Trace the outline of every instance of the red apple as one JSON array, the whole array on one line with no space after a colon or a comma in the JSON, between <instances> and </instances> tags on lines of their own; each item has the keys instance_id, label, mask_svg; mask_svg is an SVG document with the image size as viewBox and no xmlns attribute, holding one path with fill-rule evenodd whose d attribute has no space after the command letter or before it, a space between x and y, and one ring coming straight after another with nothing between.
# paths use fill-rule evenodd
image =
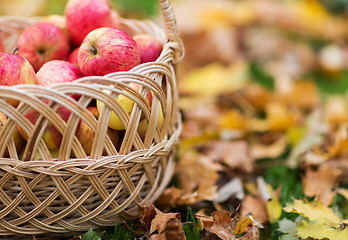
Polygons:
<instances>
[{"instance_id":1,"label":"red apple","mask_svg":"<svg viewBox=\"0 0 348 240\"><path fill-rule=\"evenodd\" d=\"M92 31L87 35L80 47L78 54L78 64L82 73L84 76L97 75L101 76L110 73L120 71L127 71L139 64L141 60L139 51L136 43L132 37L119 29L107 27L99 28Z\"/></svg>"},{"instance_id":2,"label":"red apple","mask_svg":"<svg viewBox=\"0 0 348 240\"><path fill-rule=\"evenodd\" d=\"M152 36L148 34L140 34L133 36L133 37L137 44L140 52L141 58L141 63L152 62L157 60L157 59L160 55L163 49L163 45L159 40Z\"/></svg>"},{"instance_id":3,"label":"red apple","mask_svg":"<svg viewBox=\"0 0 348 240\"><path fill-rule=\"evenodd\" d=\"M111 9L111 3L107 0L69 0L66 5L65 10L67 29L73 43L77 46L79 46L88 33L93 30L102 27L118 27L119 21L118 15L115 11Z\"/></svg>"},{"instance_id":4,"label":"red apple","mask_svg":"<svg viewBox=\"0 0 348 240\"><path fill-rule=\"evenodd\" d=\"M61 143L62 137L62 136L52 123L49 123L42 137L47 146L49 150L54 150L59 149ZM39 113L35 109L31 109L25 116L31 123L35 125L39 117ZM67 122L71 113L68 109L62 106L58 106L57 112L62 119L66 122ZM18 126L18 130L21 136L22 136L27 142L29 137L28 136L23 130L23 129ZM49 101L45 101L46 104Z\"/></svg>"},{"instance_id":5,"label":"red apple","mask_svg":"<svg viewBox=\"0 0 348 240\"><path fill-rule=\"evenodd\" d=\"M7 53L0 53L0 85L10 86L20 84L36 84L37 80L34 69L30 64L25 58L15 54Z\"/></svg>"},{"instance_id":6,"label":"red apple","mask_svg":"<svg viewBox=\"0 0 348 240\"><path fill-rule=\"evenodd\" d=\"M53 60L44 64L36 74L38 80L37 84L45 86L48 86L57 83L64 83L71 82L81 77L82 77L82 75L79 69L74 65L73 64L66 61L58 60Z\"/></svg>"},{"instance_id":7,"label":"red apple","mask_svg":"<svg viewBox=\"0 0 348 240\"><path fill-rule=\"evenodd\" d=\"M60 15L56 15L52 14L53 15L49 15L43 18L40 22L53 24L54 25L62 29L64 33L68 40L69 41L70 41L70 37L67 31L66 26L66 20L65 16Z\"/></svg>"},{"instance_id":8,"label":"red apple","mask_svg":"<svg viewBox=\"0 0 348 240\"><path fill-rule=\"evenodd\" d=\"M79 48L77 48L72 52L71 52L67 60L69 62L73 64L77 67L78 67L78 52Z\"/></svg>"},{"instance_id":9,"label":"red apple","mask_svg":"<svg viewBox=\"0 0 348 240\"><path fill-rule=\"evenodd\" d=\"M58 60L66 60L69 54L69 44L67 39L62 30L58 27L52 24L48 23L38 23L26 29L19 37L17 44L18 50L18 54L26 58L33 66L37 72L43 64L51 60L57 59Z\"/></svg>"}]
</instances>

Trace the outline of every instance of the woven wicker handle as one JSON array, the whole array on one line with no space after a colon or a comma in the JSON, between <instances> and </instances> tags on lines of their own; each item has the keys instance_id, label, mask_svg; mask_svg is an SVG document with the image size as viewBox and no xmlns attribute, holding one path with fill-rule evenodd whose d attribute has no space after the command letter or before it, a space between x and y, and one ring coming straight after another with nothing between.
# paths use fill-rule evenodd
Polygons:
<instances>
[{"instance_id":1,"label":"woven wicker handle","mask_svg":"<svg viewBox=\"0 0 348 240\"><path fill-rule=\"evenodd\" d=\"M164 21L165 27L165 31L167 39L171 42L172 46L176 51L175 52L175 58L176 62L182 61L181 60L184 54L184 48L181 40L179 34L178 27L176 21L176 19L172 5L171 5L169 0L159 0L159 1L161 5L162 13Z\"/></svg>"}]
</instances>

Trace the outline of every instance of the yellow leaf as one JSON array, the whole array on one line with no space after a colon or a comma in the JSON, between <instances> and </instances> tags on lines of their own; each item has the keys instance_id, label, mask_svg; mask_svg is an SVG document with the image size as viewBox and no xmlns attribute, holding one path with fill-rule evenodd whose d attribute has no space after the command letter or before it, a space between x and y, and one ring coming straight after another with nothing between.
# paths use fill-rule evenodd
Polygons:
<instances>
[{"instance_id":1,"label":"yellow leaf","mask_svg":"<svg viewBox=\"0 0 348 240\"><path fill-rule=\"evenodd\" d=\"M246 126L246 120L244 116L238 110L234 109L232 109L224 114L221 118L220 122L220 126L222 129L245 130Z\"/></svg>"},{"instance_id":2,"label":"yellow leaf","mask_svg":"<svg viewBox=\"0 0 348 240\"><path fill-rule=\"evenodd\" d=\"M304 127L296 126L294 126L287 129L286 135L288 138L289 143L291 146L295 146L296 144L300 142L300 141L305 135L306 131Z\"/></svg>"},{"instance_id":3,"label":"yellow leaf","mask_svg":"<svg viewBox=\"0 0 348 240\"><path fill-rule=\"evenodd\" d=\"M297 229L297 235L304 239L310 238L319 239L339 240L343 240L348 239L348 220L344 221L339 218L331 209L320 202L306 202L299 200L294 199L293 203L287 205L284 209L285 211L298 213L306 218L303 220Z\"/></svg>"},{"instance_id":4,"label":"yellow leaf","mask_svg":"<svg viewBox=\"0 0 348 240\"><path fill-rule=\"evenodd\" d=\"M224 1L209 1L209 3L203 7L199 13L200 17L201 28L209 30L210 29L214 29L220 26L239 25L246 25L251 23L256 20L256 13L251 4L247 1L236 2Z\"/></svg>"},{"instance_id":5,"label":"yellow leaf","mask_svg":"<svg viewBox=\"0 0 348 240\"><path fill-rule=\"evenodd\" d=\"M307 218L311 221L313 221L319 219L326 219L333 222L340 222L340 220L331 209L320 202L310 203L305 203L304 201L300 200L294 199L293 203L288 203L284 209L287 212L294 212L299 214Z\"/></svg>"},{"instance_id":6,"label":"yellow leaf","mask_svg":"<svg viewBox=\"0 0 348 240\"><path fill-rule=\"evenodd\" d=\"M285 130L292 126L294 124L295 120L293 115L288 109L285 105L279 102L271 102L267 105L266 110L267 120L269 124L270 130L276 131L280 131Z\"/></svg>"},{"instance_id":7,"label":"yellow leaf","mask_svg":"<svg viewBox=\"0 0 348 240\"><path fill-rule=\"evenodd\" d=\"M215 96L224 92L232 91L238 89L246 83L247 77L247 73L248 69L246 63L240 61L240 63L229 65L231 66L226 67L221 64L213 63L201 68L193 70L184 77L183 78L180 87L180 92L183 94L192 94L198 96L211 97Z\"/></svg>"},{"instance_id":8,"label":"yellow leaf","mask_svg":"<svg viewBox=\"0 0 348 240\"><path fill-rule=\"evenodd\" d=\"M348 231L347 224L345 223L339 223L328 221L326 221L328 220L323 218L315 221L303 221L301 225L297 228L297 235L298 235L304 239L306 239L310 237L316 239L320 239L341 240L347 240L348 238Z\"/></svg>"},{"instance_id":9,"label":"yellow leaf","mask_svg":"<svg viewBox=\"0 0 348 240\"><path fill-rule=\"evenodd\" d=\"M247 215L249 216L245 216L240 220L239 220L234 230L234 232L236 235L242 233L247 232L250 227L251 226L252 226L255 219L252 215Z\"/></svg>"},{"instance_id":10,"label":"yellow leaf","mask_svg":"<svg viewBox=\"0 0 348 240\"><path fill-rule=\"evenodd\" d=\"M267 184L267 187L271 197L267 202L266 204L266 208L270 223L274 223L276 220L280 218L282 211L281 205L278 199L271 186L272 185Z\"/></svg>"}]
</instances>

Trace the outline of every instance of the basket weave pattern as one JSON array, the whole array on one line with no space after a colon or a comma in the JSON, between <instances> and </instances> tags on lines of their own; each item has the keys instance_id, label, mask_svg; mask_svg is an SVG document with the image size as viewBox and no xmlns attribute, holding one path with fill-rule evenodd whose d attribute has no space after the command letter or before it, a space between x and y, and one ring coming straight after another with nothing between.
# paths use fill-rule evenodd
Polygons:
<instances>
[{"instance_id":1,"label":"basket weave pattern","mask_svg":"<svg viewBox=\"0 0 348 240\"><path fill-rule=\"evenodd\" d=\"M171 178L174 166L175 149L181 129L181 118L177 107L178 95L175 76L175 64L181 59L182 51L172 8L167 0L160 0L165 24L165 32L151 21L122 20L122 29L131 34L140 33L149 33L161 40L164 44L164 48L157 62L142 64L127 72L115 72L102 77L85 77L68 84L59 84L49 87L30 85L20 85L9 87L0 86L0 109L8 118L5 124L0 125L0 235L23 234L37 234L49 232L63 233L71 231L85 231L92 227L113 225L122 218L136 218L138 213L138 205L145 205L154 200L159 196ZM0 21L1 34L5 41L7 51L14 49L19 34L27 27L37 22L36 18L2 17ZM95 134L90 156L86 154L75 134L79 121L84 121ZM61 145L56 157L49 151L42 137L48 124L53 124L62 136ZM119 146L115 147L107 133L109 117L113 110L125 126ZM17 153L12 135L19 125L29 137L22 154ZM129 116L115 100L121 93L136 102L132 112ZM86 108L96 100L103 102L104 106L97 120ZM141 116L147 120L148 127L145 137L141 138L137 132ZM63 121L56 111L59 106L65 106L71 113L68 122ZM24 117L32 109L36 109L41 114L35 125ZM164 117L162 128L157 125L158 113L161 104ZM151 108L145 98L149 89L154 94ZM142 84L139 93L127 85L132 82ZM22 102L19 107L15 108L5 100L14 99ZM74 93L81 96L77 102L71 97Z\"/></svg>"}]
</instances>

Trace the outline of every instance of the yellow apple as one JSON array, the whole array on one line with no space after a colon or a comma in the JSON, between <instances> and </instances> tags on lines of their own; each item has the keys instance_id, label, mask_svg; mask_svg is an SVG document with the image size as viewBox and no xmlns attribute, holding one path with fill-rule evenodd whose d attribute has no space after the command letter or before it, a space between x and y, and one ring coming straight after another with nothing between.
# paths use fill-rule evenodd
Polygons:
<instances>
[{"instance_id":1,"label":"yellow apple","mask_svg":"<svg viewBox=\"0 0 348 240\"><path fill-rule=\"evenodd\" d=\"M119 95L116 100L122 107L127 114L130 115L133 109L134 103L134 101L123 95ZM116 130L124 130L125 128L122 123L118 116L117 116L115 112L111 112L111 113L108 126L113 129ZM150 90L148 90L146 97L146 98L151 108L152 102L152 95ZM130 83L130 85L129 86L134 88L135 90L139 91L141 85L136 83ZM103 108L104 103L98 100L97 101L97 107L99 112L101 112L102 106Z\"/></svg>"}]
</instances>

